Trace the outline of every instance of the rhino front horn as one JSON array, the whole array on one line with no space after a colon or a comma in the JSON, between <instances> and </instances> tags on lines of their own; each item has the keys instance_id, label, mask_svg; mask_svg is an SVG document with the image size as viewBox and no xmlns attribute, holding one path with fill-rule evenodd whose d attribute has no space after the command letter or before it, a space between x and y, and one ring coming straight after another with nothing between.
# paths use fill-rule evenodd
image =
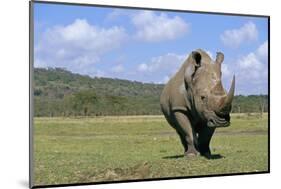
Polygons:
<instances>
[{"instance_id":1,"label":"rhino front horn","mask_svg":"<svg viewBox=\"0 0 281 189\"><path fill-rule=\"evenodd\" d=\"M235 87L235 76L234 74L232 81L230 89L226 97L223 102L219 108L219 112L222 113L229 113L231 110L231 105L234 97Z\"/></svg>"}]
</instances>

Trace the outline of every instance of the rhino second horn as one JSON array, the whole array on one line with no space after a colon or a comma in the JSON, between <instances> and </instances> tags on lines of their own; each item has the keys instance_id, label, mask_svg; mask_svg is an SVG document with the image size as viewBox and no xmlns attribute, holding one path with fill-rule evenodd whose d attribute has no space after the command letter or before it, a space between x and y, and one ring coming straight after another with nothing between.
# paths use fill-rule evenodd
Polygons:
<instances>
[{"instance_id":1,"label":"rhino second horn","mask_svg":"<svg viewBox=\"0 0 281 189\"><path fill-rule=\"evenodd\" d=\"M232 81L230 89L224 101L220 107L219 106L219 111L217 112L224 113L229 113L231 110L231 105L234 97L235 87L235 76L234 74Z\"/></svg>"},{"instance_id":2,"label":"rhino second horn","mask_svg":"<svg viewBox=\"0 0 281 189\"><path fill-rule=\"evenodd\" d=\"M217 52L216 58L216 62L220 64L223 62L224 58L224 54L220 52Z\"/></svg>"}]
</instances>

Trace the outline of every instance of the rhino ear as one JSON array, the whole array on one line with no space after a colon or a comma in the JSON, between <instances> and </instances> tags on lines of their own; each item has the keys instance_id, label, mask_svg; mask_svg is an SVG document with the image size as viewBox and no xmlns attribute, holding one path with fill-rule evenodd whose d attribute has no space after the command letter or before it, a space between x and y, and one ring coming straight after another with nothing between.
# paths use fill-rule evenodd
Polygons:
<instances>
[{"instance_id":1,"label":"rhino ear","mask_svg":"<svg viewBox=\"0 0 281 189\"><path fill-rule=\"evenodd\" d=\"M200 53L197 51L193 51L192 54L192 58L196 67L202 66L201 65L201 58L202 58Z\"/></svg>"},{"instance_id":2,"label":"rhino ear","mask_svg":"<svg viewBox=\"0 0 281 189\"><path fill-rule=\"evenodd\" d=\"M196 71L201 65L201 54L199 52L195 51L193 51L191 55L191 63L189 63L185 70L184 77L185 85L187 89L188 85L189 87L192 86L192 80L194 76Z\"/></svg>"}]
</instances>

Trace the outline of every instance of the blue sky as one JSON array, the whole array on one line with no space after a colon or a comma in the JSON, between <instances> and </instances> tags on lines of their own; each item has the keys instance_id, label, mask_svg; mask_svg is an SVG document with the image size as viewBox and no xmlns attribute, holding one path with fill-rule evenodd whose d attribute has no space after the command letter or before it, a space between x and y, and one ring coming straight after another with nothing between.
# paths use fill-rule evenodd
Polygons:
<instances>
[{"instance_id":1,"label":"blue sky","mask_svg":"<svg viewBox=\"0 0 281 189\"><path fill-rule=\"evenodd\" d=\"M35 3L34 11L34 30L35 42L34 67L62 67L75 73L86 74L91 76L117 78L155 83L165 83L178 70L182 63L191 51L200 48L208 52L214 59L217 51L222 51L225 56L222 69L224 87L228 89L232 75L236 74L236 94L267 94L268 62L268 44L267 40L268 32L267 18L255 17L229 16L175 12L157 11L79 6Z\"/></svg>"}]
</instances>

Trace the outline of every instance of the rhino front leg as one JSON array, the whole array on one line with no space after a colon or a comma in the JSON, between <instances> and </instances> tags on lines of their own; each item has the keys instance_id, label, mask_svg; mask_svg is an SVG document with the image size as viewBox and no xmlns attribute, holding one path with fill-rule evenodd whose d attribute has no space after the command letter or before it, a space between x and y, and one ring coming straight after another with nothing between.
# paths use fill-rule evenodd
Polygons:
<instances>
[{"instance_id":1,"label":"rhino front leg","mask_svg":"<svg viewBox=\"0 0 281 189\"><path fill-rule=\"evenodd\" d=\"M185 149L185 155L188 157L195 156L199 154L200 153L196 150L197 142L197 138L190 122L187 116L183 113L179 111L177 111L173 114L175 114L175 118L177 126L177 132L180 133L181 140Z\"/></svg>"},{"instance_id":2,"label":"rhino front leg","mask_svg":"<svg viewBox=\"0 0 281 189\"><path fill-rule=\"evenodd\" d=\"M206 157L207 158L211 158L211 154L210 147L209 147L211 139L215 130L215 128L211 128L205 125L199 133L198 141L198 145L199 149L201 155Z\"/></svg>"},{"instance_id":3,"label":"rhino front leg","mask_svg":"<svg viewBox=\"0 0 281 189\"><path fill-rule=\"evenodd\" d=\"M181 129L177 129L177 133L179 136L182 144L184 148L184 154L186 152L188 148L187 145L184 133L183 132Z\"/></svg>"}]
</instances>

